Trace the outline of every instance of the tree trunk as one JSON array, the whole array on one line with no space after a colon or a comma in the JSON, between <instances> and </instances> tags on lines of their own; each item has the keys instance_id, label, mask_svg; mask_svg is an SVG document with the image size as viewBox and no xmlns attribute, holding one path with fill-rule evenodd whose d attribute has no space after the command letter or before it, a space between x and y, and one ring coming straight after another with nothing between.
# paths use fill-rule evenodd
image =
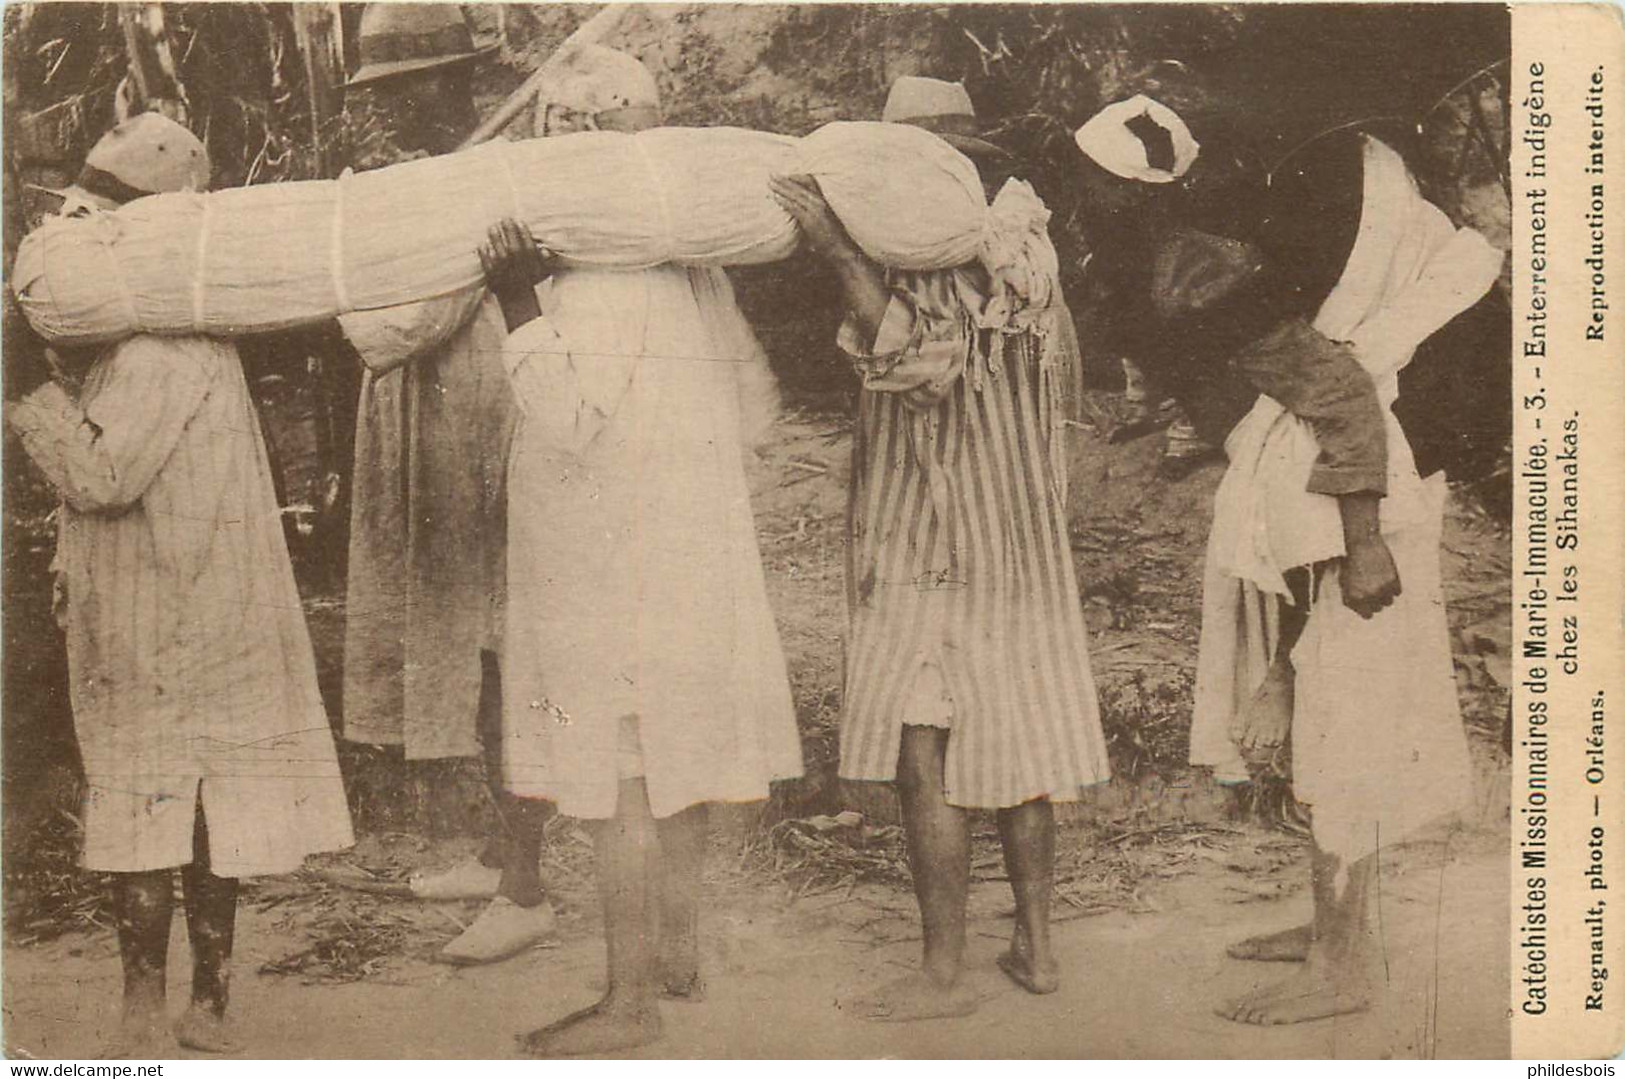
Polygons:
<instances>
[{"instance_id":1,"label":"tree trunk","mask_svg":"<svg viewBox=\"0 0 1625 1079\"><path fill-rule=\"evenodd\" d=\"M128 72L120 88L116 106L120 120L148 111L157 111L183 125L187 123L188 112L186 94L180 81L167 34L162 3L120 3L119 20L124 36L128 61Z\"/></svg>"},{"instance_id":2,"label":"tree trunk","mask_svg":"<svg viewBox=\"0 0 1625 1079\"><path fill-rule=\"evenodd\" d=\"M342 21L338 3L295 3L291 7L296 40L304 66L313 145L316 153L316 169L318 178L329 178L337 174L346 162L338 159L333 137L333 120L342 110L344 73Z\"/></svg>"}]
</instances>

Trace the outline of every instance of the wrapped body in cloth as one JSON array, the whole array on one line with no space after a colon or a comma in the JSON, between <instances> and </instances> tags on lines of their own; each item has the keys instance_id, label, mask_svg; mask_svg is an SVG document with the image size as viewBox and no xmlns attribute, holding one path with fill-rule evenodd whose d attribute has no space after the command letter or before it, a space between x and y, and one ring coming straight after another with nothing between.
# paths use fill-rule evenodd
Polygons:
<instances>
[{"instance_id":1,"label":"wrapped body in cloth","mask_svg":"<svg viewBox=\"0 0 1625 1079\"><path fill-rule=\"evenodd\" d=\"M931 132L895 125L834 122L801 139L731 128L656 128L632 134L605 130L582 131L565 137L498 143L331 180L255 186L205 194L183 192L140 200L116 213L55 225L29 236L20 249L12 284L33 327L51 341L113 340L136 332L230 334L276 329L441 296L480 283L479 267L472 253L494 220L514 217L552 250L577 264L635 270L663 264L720 265L772 262L790 255L797 241L795 226L768 194L769 175L798 170L817 176L856 242L878 262L911 269L939 269L976 260L986 239L987 206L971 162Z\"/></svg>"}]
</instances>

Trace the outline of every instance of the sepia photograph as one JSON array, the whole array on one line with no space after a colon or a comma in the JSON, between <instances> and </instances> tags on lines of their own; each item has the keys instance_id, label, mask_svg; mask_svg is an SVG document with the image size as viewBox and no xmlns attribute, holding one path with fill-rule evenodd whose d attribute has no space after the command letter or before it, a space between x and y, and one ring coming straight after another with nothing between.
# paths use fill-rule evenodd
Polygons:
<instances>
[{"instance_id":1,"label":"sepia photograph","mask_svg":"<svg viewBox=\"0 0 1625 1079\"><path fill-rule=\"evenodd\" d=\"M1529 467L1514 438L1515 148L1529 142L1529 66L1514 67L1512 9L1485 3L590 4L7 2L4 8L3 1054L12 1060L877 1059L1508 1059L1535 944L1508 866L1533 804L1518 783L1517 478Z\"/></svg>"}]
</instances>

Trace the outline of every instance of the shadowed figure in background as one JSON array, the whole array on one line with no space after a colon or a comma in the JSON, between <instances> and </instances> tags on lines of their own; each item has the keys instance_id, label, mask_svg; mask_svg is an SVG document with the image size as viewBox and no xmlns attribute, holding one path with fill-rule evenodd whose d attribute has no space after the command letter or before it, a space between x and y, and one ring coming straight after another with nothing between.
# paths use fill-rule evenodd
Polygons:
<instances>
[{"instance_id":1,"label":"shadowed figure in background","mask_svg":"<svg viewBox=\"0 0 1625 1079\"><path fill-rule=\"evenodd\" d=\"M1077 130L1075 140L1082 154L1074 172L1094 254L1086 269L1113 295L1115 338L1139 358L1156 383L1169 389L1211 444L1222 445L1262 393L1314 432L1318 454L1302 478L1302 489L1334 500L1350 540L1342 576L1342 596L1352 610L1367 616L1391 602L1401 585L1375 521L1388 481L1387 436L1375 385L1352 351L1325 338L1304 315L1306 277L1269 271L1258 238L1263 183L1252 184L1231 153L1213 164L1179 114L1150 97L1139 95L1108 105ZM1285 576L1298 602L1282 608L1280 661L1230 720L1232 736L1261 765L1277 761L1290 727L1290 650L1301 630L1308 575L1294 569Z\"/></svg>"},{"instance_id":2,"label":"shadowed figure in background","mask_svg":"<svg viewBox=\"0 0 1625 1079\"><path fill-rule=\"evenodd\" d=\"M26 451L63 499L58 518L56 608L66 636L74 725L85 771L82 865L109 877L124 977L122 1025L108 1055L167 1060L179 1045L206 1052L233 1052L237 1042L225 1022L239 877L293 873L307 854L344 848L353 842L344 790L289 557L261 430L234 344L221 338L137 336L109 345L56 353L52 370L7 374L8 405L7 417ZM211 171L203 144L181 125L151 112L128 119L95 144L75 185L62 192L64 217L103 213L150 194L207 189ZM166 964L173 915L174 867L179 867L193 964L191 1002L170 1035L166 1010Z\"/></svg>"},{"instance_id":3,"label":"shadowed figure in background","mask_svg":"<svg viewBox=\"0 0 1625 1079\"><path fill-rule=\"evenodd\" d=\"M1457 699L1438 561L1446 488L1444 473L1419 462L1395 413L1402 372L1425 343L1444 336L1491 293L1503 259L1476 231L1458 228L1424 199L1400 155L1376 137L1343 131L1301 149L1273 174L1259 237L1268 282L1297 327L1252 347L1311 364L1329 348L1352 353L1376 390L1386 462L1382 493L1328 498L1308 481L1325 463L1321 431L1266 392L1225 440L1230 466L1217 493L1207 558L1191 759L1230 781L1246 778L1244 756L1264 728L1288 731L1294 793L1312 815L1314 914L1312 924L1242 942L1230 951L1237 958L1304 961L1299 974L1223 1005L1220 1015L1263 1025L1303 1021L1365 1009L1380 993L1383 965L1375 902L1379 853L1471 804L1471 770ZM1368 585L1390 575L1395 586L1373 595Z\"/></svg>"},{"instance_id":4,"label":"shadowed figure in background","mask_svg":"<svg viewBox=\"0 0 1625 1079\"><path fill-rule=\"evenodd\" d=\"M536 944L554 929L554 916L537 869L548 806L511 798L501 786L501 708L499 658L503 609L507 464L515 414L511 390L499 360L504 333L500 309L480 285L443 298L340 317L341 328L366 365L356 422L344 669L343 734L349 741L402 747L408 764L481 756L501 826L477 859L412 878L411 889L420 899L447 900L493 897L479 917L440 953L446 961L471 964L500 960ZM452 152L478 123L469 82L476 56L470 31L457 5L369 4L362 16L360 44L362 65L349 82L347 107L358 117L377 121L383 145L364 147L363 167ZM428 765L430 775L450 781L450 772Z\"/></svg>"},{"instance_id":5,"label":"shadowed figure in background","mask_svg":"<svg viewBox=\"0 0 1625 1079\"><path fill-rule=\"evenodd\" d=\"M980 128L962 85L909 76L892 85L883 119L931 129L970 158L995 209L1020 209L1025 231L997 279L979 262L943 271L905 272L878 266L852 241L811 176L775 177L774 194L800 225L805 245L827 262L841 284L849 314L838 339L861 375L848 529L848 629L840 775L847 780L894 781L901 800L910 864L925 933L922 969L862 995L854 1004L864 1018L899 1021L969 1014L978 1001L962 977L970 864L970 809L994 809L1016 905L1015 933L998 965L1030 993L1054 993L1061 977L1049 936L1055 833L1052 801L1077 800L1082 787L1107 779L1108 767L1065 515L1064 410L1079 373L1074 326L1060 296L1045 209L1025 183L1008 180L1017 162L977 134Z\"/></svg>"},{"instance_id":6,"label":"shadowed figure in background","mask_svg":"<svg viewBox=\"0 0 1625 1079\"><path fill-rule=\"evenodd\" d=\"M523 1036L522 1050L540 1056L597 1053L646 1044L661 1035L660 1000L698 1001L704 992L697 934L708 803L763 800L772 781L801 775L800 747L783 655L767 597L744 469L747 440L763 432L777 405L764 355L736 306L727 275L719 268L664 265L642 271L549 266L525 228L509 221L495 231L481 258L510 332L501 354L521 409L509 481L508 607L503 665L505 785L518 797L548 799L593 829L607 945L608 989L599 1002ZM661 122L655 79L636 59L605 47L575 45L550 62L535 113L543 137L625 138Z\"/></svg>"}]
</instances>

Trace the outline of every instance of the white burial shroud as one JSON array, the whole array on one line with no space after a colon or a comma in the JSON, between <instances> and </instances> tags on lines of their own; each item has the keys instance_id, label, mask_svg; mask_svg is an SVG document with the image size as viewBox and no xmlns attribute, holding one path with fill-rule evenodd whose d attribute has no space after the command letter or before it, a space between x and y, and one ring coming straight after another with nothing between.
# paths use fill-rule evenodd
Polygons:
<instances>
[{"instance_id":1,"label":"white burial shroud","mask_svg":"<svg viewBox=\"0 0 1625 1079\"><path fill-rule=\"evenodd\" d=\"M484 146L326 181L308 181L153 196L88 219L52 222L24 239L12 282L28 321L51 342L104 342L137 333L234 335L316 322L350 311L388 307L445 295L482 281L476 250L495 221L512 216L529 226L539 241L578 265L638 269L662 264L725 265L772 262L792 254L799 240L794 223L768 192L770 175L811 173L856 242L880 264L907 269L941 269L986 258L995 274L1011 242L994 235L1004 227L1027 233L1033 212L1048 216L1034 197L990 213L974 164L935 135L909 124L831 123L801 139L733 128L657 128L633 135L592 132Z\"/></svg>"}]
</instances>

